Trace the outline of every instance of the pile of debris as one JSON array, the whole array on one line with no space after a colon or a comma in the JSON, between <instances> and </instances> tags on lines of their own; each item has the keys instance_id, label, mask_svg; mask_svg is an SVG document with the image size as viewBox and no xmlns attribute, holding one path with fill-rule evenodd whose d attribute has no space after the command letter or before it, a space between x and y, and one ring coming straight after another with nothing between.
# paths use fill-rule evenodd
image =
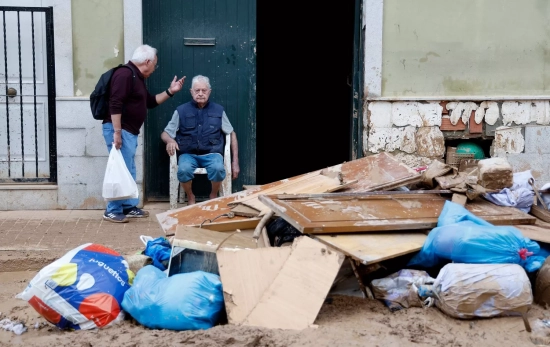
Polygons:
<instances>
[{"instance_id":1,"label":"pile of debris","mask_svg":"<svg viewBox=\"0 0 550 347\"><path fill-rule=\"evenodd\" d=\"M530 173L514 173L505 159L463 159L455 166L435 161L427 167L410 168L386 152L265 185L251 187L231 195L167 211L156 216L178 256L172 259L169 275L200 270L220 275L228 323L284 329L303 329L312 325L328 294L334 292L346 268L355 276L355 283L363 297L384 300L390 307L400 300L395 295L426 305L442 304L431 286L440 272L448 277L439 281L464 285L469 282L457 274L476 273L487 281L475 281L477 293L485 293L485 301L470 297L461 299L478 303L453 315L459 318L482 316L516 313L524 315L533 299L528 271L533 275L541 266L547 254L535 241L550 242L550 225L528 213L535 201L534 181ZM459 255L476 246L475 252L489 248L495 251L500 245L486 239L479 241L479 237L493 234L498 238L508 237L503 252L512 252L509 258L493 252L480 252L486 257L468 258L468 262L478 262L474 269L464 269L442 270L451 262L460 263ZM469 237L445 239L448 247L455 248L445 258L433 243L442 244L441 237L434 240L434 229L443 228L443 219L447 224L468 221ZM505 301L499 306L495 296L508 294L494 287L502 276L514 276L520 288L506 288L520 294ZM375 284L396 267L386 265L391 260L407 273L406 280L396 272L387 277L393 285L399 283L399 288L381 287ZM462 223L452 235L465 234ZM494 303L492 310L486 307L486 299ZM441 231L440 235L449 236L451 231ZM427 251L434 261L427 263ZM435 276L431 277L422 268L432 272ZM457 275L450 280L448 273Z\"/></svg>"},{"instance_id":2,"label":"pile of debris","mask_svg":"<svg viewBox=\"0 0 550 347\"><path fill-rule=\"evenodd\" d=\"M540 304L550 304L550 263L545 261L550 253L550 219L547 190L537 190L530 171L514 173L505 158L463 159L454 166L436 161L426 167L412 169L387 153L381 153L268 184L250 187L230 195L167 211L156 215L165 237L142 237L145 249L142 253L125 257L101 245L85 244L40 271L21 295L49 321L61 328L88 329L109 326L121 321L126 313L147 328L179 330L207 329L223 323L279 329L303 329L313 326L320 309L330 295L341 294L381 300L392 311L413 307L436 307L450 316L462 319L508 315L521 315L529 332L528 311L534 301Z\"/></svg>"}]
</instances>

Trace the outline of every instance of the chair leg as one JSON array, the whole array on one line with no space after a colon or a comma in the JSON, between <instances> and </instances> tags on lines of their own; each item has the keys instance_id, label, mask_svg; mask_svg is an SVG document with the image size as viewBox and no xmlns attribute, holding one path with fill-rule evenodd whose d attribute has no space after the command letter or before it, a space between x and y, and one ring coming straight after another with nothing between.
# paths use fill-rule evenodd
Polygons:
<instances>
[{"instance_id":1,"label":"chair leg","mask_svg":"<svg viewBox=\"0 0 550 347\"><path fill-rule=\"evenodd\" d=\"M179 183L177 179L177 160L175 155L171 155L173 156L170 156L170 175L169 180L170 180L169 184L170 192L169 191L170 197L170 209L175 209L177 208L178 196L178 191Z\"/></svg>"}]
</instances>

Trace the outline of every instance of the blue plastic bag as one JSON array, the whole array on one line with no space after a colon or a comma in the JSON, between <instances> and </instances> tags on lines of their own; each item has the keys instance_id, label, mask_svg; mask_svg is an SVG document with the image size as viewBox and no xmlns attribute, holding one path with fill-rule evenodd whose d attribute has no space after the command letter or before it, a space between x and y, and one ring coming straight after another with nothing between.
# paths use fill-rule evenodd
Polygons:
<instances>
[{"instance_id":1,"label":"blue plastic bag","mask_svg":"<svg viewBox=\"0 0 550 347\"><path fill-rule=\"evenodd\" d=\"M122 308L141 324L153 329L188 330L208 329L215 325L224 306L224 301L221 282L218 275L201 271L179 274L167 277L165 273L152 265L147 265L138 271L131 288L125 293L122 303Z\"/></svg>"},{"instance_id":2,"label":"blue plastic bag","mask_svg":"<svg viewBox=\"0 0 550 347\"><path fill-rule=\"evenodd\" d=\"M511 263L522 265L527 271L533 271L539 268L544 260L543 256L537 256L540 250L538 243L524 237L519 229L511 226L496 226L474 215L462 206L447 200L438 219L438 225L429 234L420 252L409 261L408 266L416 266L426 268L436 266L443 260L450 260L457 263L484 263L488 264Z\"/></svg>"},{"instance_id":3,"label":"blue plastic bag","mask_svg":"<svg viewBox=\"0 0 550 347\"><path fill-rule=\"evenodd\" d=\"M163 271L166 270L171 254L171 245L168 240L164 237L158 237L158 238L148 241L145 249L143 253L151 258L153 262L153 265Z\"/></svg>"}]
</instances>

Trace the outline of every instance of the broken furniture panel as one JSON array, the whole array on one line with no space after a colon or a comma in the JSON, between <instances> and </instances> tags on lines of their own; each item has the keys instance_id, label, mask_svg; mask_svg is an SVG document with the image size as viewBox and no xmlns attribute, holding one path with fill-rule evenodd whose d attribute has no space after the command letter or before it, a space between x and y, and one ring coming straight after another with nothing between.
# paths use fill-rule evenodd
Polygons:
<instances>
[{"instance_id":1,"label":"broken furniture panel","mask_svg":"<svg viewBox=\"0 0 550 347\"><path fill-rule=\"evenodd\" d=\"M364 265L376 263L403 255L419 251L422 247L427 237L427 231L419 232L397 232L357 234L319 235L313 235L315 239L339 251Z\"/></svg>"},{"instance_id":2,"label":"broken furniture panel","mask_svg":"<svg viewBox=\"0 0 550 347\"><path fill-rule=\"evenodd\" d=\"M410 168L391 155L384 152L297 176L244 190L230 195L167 211L156 215L160 225L165 233L174 233L177 225L187 225L198 226L206 221L205 228L221 231L254 228L260 219L249 220L250 211L258 210L258 216L267 211L265 205L258 200L258 195L267 195L291 193L318 193L338 191L349 192L365 192L383 189L392 189L405 185L419 182L422 175ZM244 216L240 207L233 214L233 218L226 217L229 212L233 212L233 208L237 208L240 204L248 206L248 216ZM223 222L224 226L217 227Z\"/></svg>"},{"instance_id":3,"label":"broken furniture panel","mask_svg":"<svg viewBox=\"0 0 550 347\"><path fill-rule=\"evenodd\" d=\"M302 233L324 234L331 233L341 233L425 229L431 229L437 226L437 221L445 202L449 199L433 194L395 194L379 195L332 193L333 194L287 195L260 195L260 200ZM495 225L533 224L537 219L515 208L495 205L485 200L478 199L469 203L465 207L474 214Z\"/></svg>"},{"instance_id":4,"label":"broken furniture panel","mask_svg":"<svg viewBox=\"0 0 550 347\"><path fill-rule=\"evenodd\" d=\"M274 247L235 251L221 248L217 253L217 257L223 289L228 320L230 324L256 326L277 329L292 329L301 330L313 324L344 260L344 255L308 237L304 236L295 239L290 247Z\"/></svg>"},{"instance_id":5,"label":"broken furniture panel","mask_svg":"<svg viewBox=\"0 0 550 347\"><path fill-rule=\"evenodd\" d=\"M236 214L231 210L240 203L246 203L249 212L256 208L259 216L263 210L269 211L265 206L257 201L257 195L266 192L276 194L288 192L297 192L320 193L336 189L342 185L338 180L320 174L320 170L314 172L263 185L256 189L246 190L226 196L210 200L157 214L157 219L165 233L175 232L177 225L200 226L213 230L222 231L255 228L260 218L245 217L240 213L243 209L239 208Z\"/></svg>"},{"instance_id":6,"label":"broken furniture panel","mask_svg":"<svg viewBox=\"0 0 550 347\"><path fill-rule=\"evenodd\" d=\"M365 157L338 165L327 168L322 171L328 176L329 172L340 170L344 181L349 182L356 180L358 181L338 191L340 192L365 192L379 190L391 190L402 186L419 182L421 179L421 174L415 170L409 167L390 154L385 152Z\"/></svg>"}]
</instances>

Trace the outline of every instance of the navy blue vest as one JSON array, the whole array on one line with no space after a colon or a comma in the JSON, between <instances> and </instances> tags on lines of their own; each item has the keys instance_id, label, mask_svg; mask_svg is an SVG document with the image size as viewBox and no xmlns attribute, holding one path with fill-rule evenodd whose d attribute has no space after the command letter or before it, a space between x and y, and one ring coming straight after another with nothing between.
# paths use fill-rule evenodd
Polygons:
<instances>
[{"instance_id":1,"label":"navy blue vest","mask_svg":"<svg viewBox=\"0 0 550 347\"><path fill-rule=\"evenodd\" d=\"M179 153L186 153L199 155L211 153L219 153L223 156L225 136L222 130L222 117L224 109L221 105L212 102L208 102L202 109L198 108L197 102L193 100L177 107L177 111L179 115L179 127L176 136L176 141L179 147Z\"/></svg>"}]
</instances>

